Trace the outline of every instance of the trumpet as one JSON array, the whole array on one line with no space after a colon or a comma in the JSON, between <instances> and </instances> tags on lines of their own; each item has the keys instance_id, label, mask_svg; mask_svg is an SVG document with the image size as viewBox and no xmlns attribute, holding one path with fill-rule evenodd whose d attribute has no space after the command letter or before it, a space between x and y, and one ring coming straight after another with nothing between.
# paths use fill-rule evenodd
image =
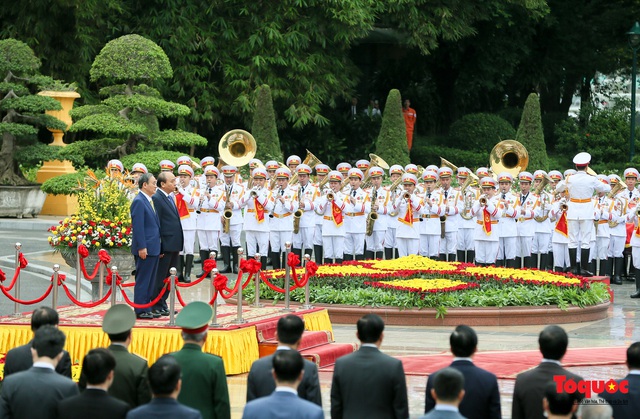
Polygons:
<instances>
[{"instance_id":1,"label":"trumpet","mask_svg":"<svg viewBox=\"0 0 640 419\"><path fill-rule=\"evenodd\" d=\"M481 206L486 206L488 201L488 197L486 194L482 194L479 199L479 204L480 202Z\"/></svg>"},{"instance_id":2,"label":"trumpet","mask_svg":"<svg viewBox=\"0 0 640 419\"><path fill-rule=\"evenodd\" d=\"M262 188L260 187L255 187L251 189L250 193L250 197L253 198L257 198L258 196L258 192L260 192Z\"/></svg>"},{"instance_id":3,"label":"trumpet","mask_svg":"<svg viewBox=\"0 0 640 419\"><path fill-rule=\"evenodd\" d=\"M335 198L334 193L332 192L327 192L326 196L327 200L328 201L332 202Z\"/></svg>"},{"instance_id":4,"label":"trumpet","mask_svg":"<svg viewBox=\"0 0 640 419\"><path fill-rule=\"evenodd\" d=\"M568 209L568 204L567 204L565 199L563 199L560 204L560 206L559 206L561 211L566 212Z\"/></svg>"},{"instance_id":5,"label":"trumpet","mask_svg":"<svg viewBox=\"0 0 640 419\"><path fill-rule=\"evenodd\" d=\"M403 195L403 199L407 200L407 201L411 199L411 196L412 194L408 192L405 192Z\"/></svg>"}]
</instances>

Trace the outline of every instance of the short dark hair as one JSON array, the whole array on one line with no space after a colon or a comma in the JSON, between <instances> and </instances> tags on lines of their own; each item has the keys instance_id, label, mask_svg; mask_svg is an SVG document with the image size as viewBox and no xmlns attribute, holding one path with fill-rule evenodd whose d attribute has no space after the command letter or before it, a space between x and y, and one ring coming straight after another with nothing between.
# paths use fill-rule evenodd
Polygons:
<instances>
[{"instance_id":1,"label":"short dark hair","mask_svg":"<svg viewBox=\"0 0 640 419\"><path fill-rule=\"evenodd\" d=\"M469 357L476 351L478 340L477 335L473 328L465 325L458 325L450 336L450 345L452 353L457 357Z\"/></svg>"},{"instance_id":2,"label":"short dark hair","mask_svg":"<svg viewBox=\"0 0 640 419\"><path fill-rule=\"evenodd\" d=\"M304 360L298 351L294 350L281 350L275 352L272 362L274 371L278 381L293 383L299 378L300 374L304 367Z\"/></svg>"},{"instance_id":3,"label":"short dark hair","mask_svg":"<svg viewBox=\"0 0 640 419\"><path fill-rule=\"evenodd\" d=\"M35 330L32 346L36 351L37 355L40 357L48 357L53 359L61 353L65 344L66 338L65 334L56 327L49 325L45 325Z\"/></svg>"},{"instance_id":4,"label":"short dark hair","mask_svg":"<svg viewBox=\"0 0 640 419\"><path fill-rule=\"evenodd\" d=\"M277 337L279 342L292 345L298 342L301 338L304 331L304 321L298 316L291 314L279 318L277 325Z\"/></svg>"},{"instance_id":5,"label":"short dark hair","mask_svg":"<svg viewBox=\"0 0 640 419\"><path fill-rule=\"evenodd\" d=\"M91 385L97 385L105 382L110 372L114 370L116 365L116 360L112 353L107 348L96 348L89 351L84 357L82 365L82 374L86 379L87 383Z\"/></svg>"},{"instance_id":6,"label":"short dark hair","mask_svg":"<svg viewBox=\"0 0 640 419\"><path fill-rule=\"evenodd\" d=\"M375 314L371 313L364 316L357 321L357 330L359 339L363 343L375 343L380 339L381 335L384 330L384 323L381 317Z\"/></svg>"},{"instance_id":7,"label":"short dark hair","mask_svg":"<svg viewBox=\"0 0 640 419\"><path fill-rule=\"evenodd\" d=\"M160 189L161 188L163 184L168 182L168 178L167 180L168 174L169 172L162 172L158 174L157 181L157 185Z\"/></svg>"},{"instance_id":8,"label":"short dark hair","mask_svg":"<svg viewBox=\"0 0 640 419\"><path fill-rule=\"evenodd\" d=\"M141 189L144 185L145 183L149 183L151 179L153 176L153 174L149 173L144 173L138 177L138 187Z\"/></svg>"},{"instance_id":9,"label":"short dark hair","mask_svg":"<svg viewBox=\"0 0 640 419\"><path fill-rule=\"evenodd\" d=\"M149 384L154 395L166 396L171 394L176 388L181 377L181 368L176 359L170 355L162 355L149 369L148 374Z\"/></svg>"},{"instance_id":10,"label":"short dark hair","mask_svg":"<svg viewBox=\"0 0 640 419\"><path fill-rule=\"evenodd\" d=\"M56 326L59 324L59 316L56 310L46 306L41 307L37 308L33 311L31 319L31 330L35 332L37 330L41 327L45 325Z\"/></svg>"},{"instance_id":11,"label":"short dark hair","mask_svg":"<svg viewBox=\"0 0 640 419\"><path fill-rule=\"evenodd\" d=\"M438 400L444 402L452 402L456 401L464 387L464 377L462 373L454 368L448 367L436 372L434 377L433 386Z\"/></svg>"},{"instance_id":12,"label":"short dark hair","mask_svg":"<svg viewBox=\"0 0 640 419\"><path fill-rule=\"evenodd\" d=\"M577 400L577 393L568 393L564 391L558 391L557 386L554 382L551 382L545 386L544 392L544 396L547 400L550 413L557 415L566 415L570 413Z\"/></svg>"},{"instance_id":13,"label":"short dark hair","mask_svg":"<svg viewBox=\"0 0 640 419\"><path fill-rule=\"evenodd\" d=\"M132 330L130 329L124 332L113 334L108 334L108 336L111 342L116 342L120 343L124 342L130 337Z\"/></svg>"},{"instance_id":14,"label":"short dark hair","mask_svg":"<svg viewBox=\"0 0 640 419\"><path fill-rule=\"evenodd\" d=\"M540 350L544 358L554 360L560 360L565 355L568 344L568 335L562 327L555 325L551 325L544 328L540 333L538 341Z\"/></svg>"},{"instance_id":15,"label":"short dark hair","mask_svg":"<svg viewBox=\"0 0 640 419\"><path fill-rule=\"evenodd\" d=\"M627 358L627 364L630 369L640 369L640 342L636 342L631 344L627 350L626 356Z\"/></svg>"}]
</instances>

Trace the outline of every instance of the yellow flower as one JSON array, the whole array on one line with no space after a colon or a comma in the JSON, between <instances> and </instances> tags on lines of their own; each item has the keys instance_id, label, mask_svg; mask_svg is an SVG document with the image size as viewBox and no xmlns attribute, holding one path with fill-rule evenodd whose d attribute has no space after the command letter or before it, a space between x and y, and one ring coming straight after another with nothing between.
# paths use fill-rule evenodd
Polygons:
<instances>
[{"instance_id":1,"label":"yellow flower","mask_svg":"<svg viewBox=\"0 0 640 419\"><path fill-rule=\"evenodd\" d=\"M386 281L378 281L382 283L395 286L420 289L424 291L450 288L466 284L465 282L457 280L452 280L443 278L433 279L427 279L417 278L417 279Z\"/></svg>"},{"instance_id":2,"label":"yellow flower","mask_svg":"<svg viewBox=\"0 0 640 419\"><path fill-rule=\"evenodd\" d=\"M463 271L474 274L495 275L504 278L511 278L527 281L558 282L568 284L580 284L580 280L576 278L570 278L550 272L530 270L523 270L511 268L495 267L468 267Z\"/></svg>"}]
</instances>

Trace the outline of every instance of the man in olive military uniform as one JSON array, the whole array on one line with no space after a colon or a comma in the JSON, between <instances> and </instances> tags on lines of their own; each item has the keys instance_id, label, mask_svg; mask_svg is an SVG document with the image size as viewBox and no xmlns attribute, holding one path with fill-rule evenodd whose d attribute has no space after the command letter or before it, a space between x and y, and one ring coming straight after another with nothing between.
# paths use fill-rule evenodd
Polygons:
<instances>
[{"instance_id":1,"label":"man in olive military uniform","mask_svg":"<svg viewBox=\"0 0 640 419\"><path fill-rule=\"evenodd\" d=\"M151 392L148 382L148 364L146 359L127 351L132 340L131 332L136 320L135 310L124 304L118 304L111 307L106 313L103 320L102 328L112 342L108 348L116 360L113 383L107 393L127 403L133 408L148 403L151 399Z\"/></svg>"},{"instance_id":2,"label":"man in olive military uniform","mask_svg":"<svg viewBox=\"0 0 640 419\"><path fill-rule=\"evenodd\" d=\"M189 304L179 313L176 319L176 324L182 328L182 337L185 343L181 350L172 354L178 362L182 370L182 387L177 401L200 411L204 419L230 419L230 402L223 359L215 355L204 353L202 349L206 341L209 323L213 315L213 309L207 303L197 301Z\"/></svg>"}]
</instances>

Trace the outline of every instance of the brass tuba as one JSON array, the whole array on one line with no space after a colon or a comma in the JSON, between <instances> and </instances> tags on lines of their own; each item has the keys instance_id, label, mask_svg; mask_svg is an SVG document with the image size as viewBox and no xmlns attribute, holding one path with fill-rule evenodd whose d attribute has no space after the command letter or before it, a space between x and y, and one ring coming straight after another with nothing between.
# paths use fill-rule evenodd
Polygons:
<instances>
[{"instance_id":1,"label":"brass tuba","mask_svg":"<svg viewBox=\"0 0 640 419\"><path fill-rule=\"evenodd\" d=\"M312 170L316 167L315 166L322 163L315 155L308 150L306 150L307 154L303 162L303 164L309 165ZM293 173L288 184L289 186L296 184L298 181L298 174L296 170L296 173Z\"/></svg>"},{"instance_id":2,"label":"brass tuba","mask_svg":"<svg viewBox=\"0 0 640 419\"><path fill-rule=\"evenodd\" d=\"M545 187L552 181L550 177L546 174L545 174L542 180L538 186L533 190L534 195L538 195L542 201L541 206L542 216L538 216L534 218L536 222L542 222L546 221L548 217L548 212L545 216L546 205L547 201L544 195L543 196Z\"/></svg>"},{"instance_id":3,"label":"brass tuba","mask_svg":"<svg viewBox=\"0 0 640 419\"><path fill-rule=\"evenodd\" d=\"M379 167L385 170L388 170L390 166L379 156L372 153L369 154L370 160L370 167ZM366 189L371 186L370 181L371 177L368 170L362 184L362 189Z\"/></svg>"},{"instance_id":4,"label":"brass tuba","mask_svg":"<svg viewBox=\"0 0 640 419\"><path fill-rule=\"evenodd\" d=\"M490 154L490 161L491 171L496 175L502 172L509 172L512 176L517 177L519 173L525 170L528 166L529 158L527 150L520 142L513 140L504 140L495 145Z\"/></svg>"},{"instance_id":5,"label":"brass tuba","mask_svg":"<svg viewBox=\"0 0 640 419\"><path fill-rule=\"evenodd\" d=\"M475 218L471 214L471 209L473 205L473 199L471 196L467 197L467 190L469 187L475 180L472 176L468 176L464 183L461 185L460 194L462 195L464 202L464 206L463 211L459 214L463 219L468 220Z\"/></svg>"}]
</instances>

